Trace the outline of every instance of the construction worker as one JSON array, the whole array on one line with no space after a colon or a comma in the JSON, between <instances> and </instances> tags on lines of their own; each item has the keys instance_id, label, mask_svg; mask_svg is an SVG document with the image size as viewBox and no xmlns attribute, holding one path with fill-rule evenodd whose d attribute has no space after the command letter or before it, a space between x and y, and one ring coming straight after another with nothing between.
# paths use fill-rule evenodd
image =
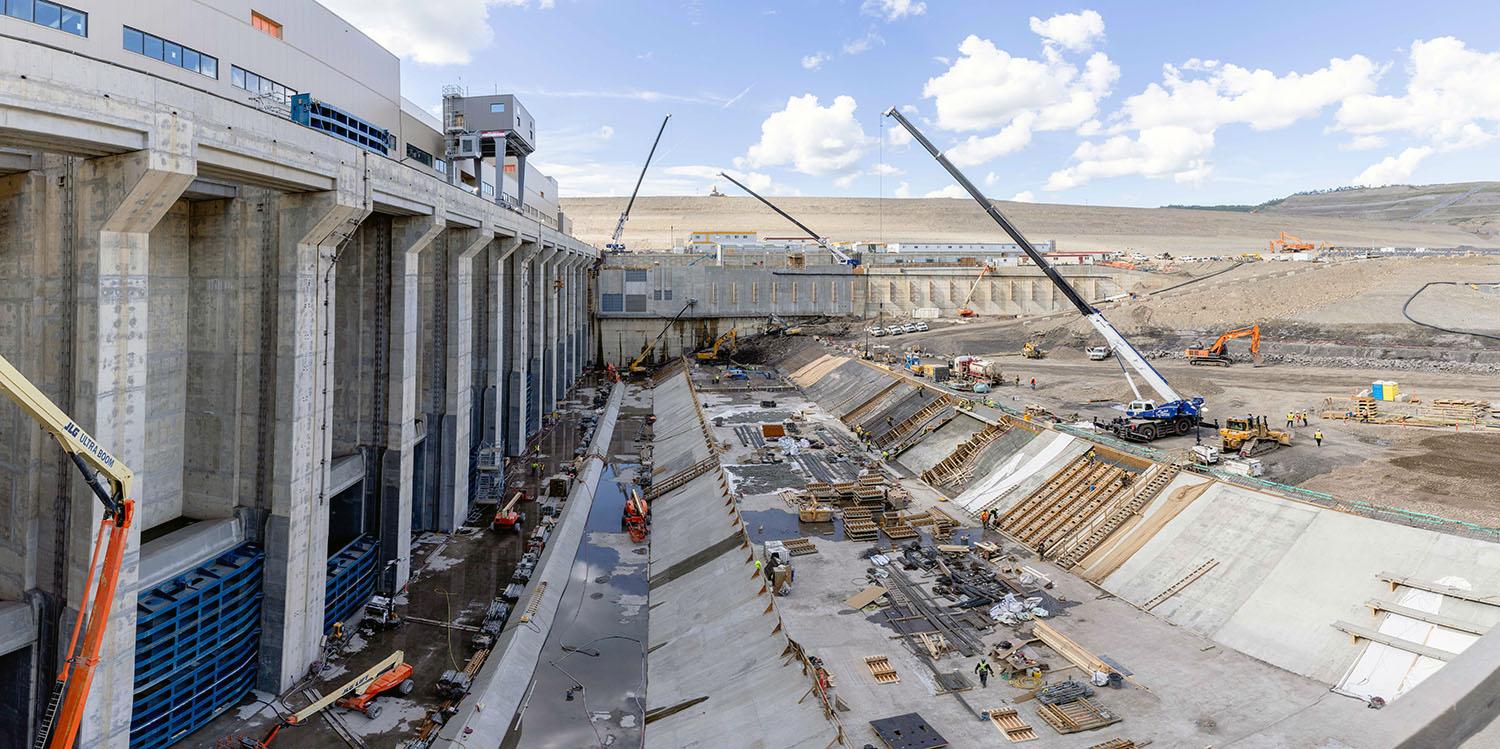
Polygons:
<instances>
[{"instance_id":1,"label":"construction worker","mask_svg":"<svg viewBox=\"0 0 1500 749\"><path fill-rule=\"evenodd\" d=\"M331 643L336 647L342 644L344 637L344 626L342 622L335 622L332 627L330 638Z\"/></svg>"},{"instance_id":2,"label":"construction worker","mask_svg":"<svg viewBox=\"0 0 1500 749\"><path fill-rule=\"evenodd\" d=\"M982 688L987 688L988 679L993 669L986 659L981 657L977 665L975 666L974 671L979 677Z\"/></svg>"},{"instance_id":3,"label":"construction worker","mask_svg":"<svg viewBox=\"0 0 1500 749\"><path fill-rule=\"evenodd\" d=\"M1295 413L1290 411L1287 414L1287 419L1286 428L1293 428L1295 425Z\"/></svg>"},{"instance_id":4,"label":"construction worker","mask_svg":"<svg viewBox=\"0 0 1500 749\"><path fill-rule=\"evenodd\" d=\"M982 525L987 527L989 523L990 513L987 509L980 512L980 517Z\"/></svg>"},{"instance_id":5,"label":"construction worker","mask_svg":"<svg viewBox=\"0 0 1500 749\"><path fill-rule=\"evenodd\" d=\"M1036 388L1036 380L1033 376L1030 381L1030 388L1033 390L1037 389Z\"/></svg>"},{"instance_id":6,"label":"construction worker","mask_svg":"<svg viewBox=\"0 0 1500 749\"><path fill-rule=\"evenodd\" d=\"M1316 430L1313 436L1316 443L1318 447L1321 447L1321 443L1323 440L1323 434L1320 429Z\"/></svg>"},{"instance_id":7,"label":"construction worker","mask_svg":"<svg viewBox=\"0 0 1500 749\"><path fill-rule=\"evenodd\" d=\"M754 564L756 572L758 573L762 572L763 564L761 560L755 560Z\"/></svg>"}]
</instances>

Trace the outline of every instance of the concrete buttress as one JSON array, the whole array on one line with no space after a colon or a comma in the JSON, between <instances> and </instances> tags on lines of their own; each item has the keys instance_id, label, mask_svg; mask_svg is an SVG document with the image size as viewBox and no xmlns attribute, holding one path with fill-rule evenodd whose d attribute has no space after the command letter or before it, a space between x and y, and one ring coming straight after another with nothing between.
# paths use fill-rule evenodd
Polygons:
<instances>
[{"instance_id":1,"label":"concrete buttress","mask_svg":"<svg viewBox=\"0 0 1500 749\"><path fill-rule=\"evenodd\" d=\"M259 687L276 693L289 686L317 659L324 622L329 502L328 490L332 437L332 356L334 341L334 281L340 249L372 209L362 160L339 168L335 190L282 196L278 206L279 235L274 316L268 315L268 324L276 324L275 382L271 485L261 489L271 494L270 511L265 520L265 596L263 600Z\"/></svg>"},{"instance_id":2,"label":"concrete buttress","mask_svg":"<svg viewBox=\"0 0 1500 749\"><path fill-rule=\"evenodd\" d=\"M152 288L151 233L192 181L196 170L192 150L192 123L175 117L166 117L157 148L84 161L77 173L78 222L75 408L72 414L104 445L136 471L137 520L143 515L142 505L151 502L153 481L169 478L150 470L152 450L147 427L150 414L148 378L151 374L149 343ZM138 564L141 525L138 521L132 528L114 605L77 746L82 747L124 747L128 744L132 702ZM94 536L102 511L93 495L76 483L72 503L67 622L80 604Z\"/></svg>"},{"instance_id":3,"label":"concrete buttress","mask_svg":"<svg viewBox=\"0 0 1500 749\"><path fill-rule=\"evenodd\" d=\"M535 295L532 286L533 269L540 249L534 242L524 242L510 260L513 270L508 280L509 295L513 300L508 309L510 316L508 348L509 356L507 422L507 456L520 456L526 451L528 416L532 407L528 397L528 376L533 370L531 330Z\"/></svg>"},{"instance_id":4,"label":"concrete buttress","mask_svg":"<svg viewBox=\"0 0 1500 749\"><path fill-rule=\"evenodd\" d=\"M419 306L419 257L445 229L445 220L438 216L393 219L391 249L388 404L384 428L386 449L381 466L381 559L383 563L395 561L393 578L382 581L393 590L399 590L409 580L411 531L416 432L418 362L420 325Z\"/></svg>"},{"instance_id":5,"label":"concrete buttress","mask_svg":"<svg viewBox=\"0 0 1500 749\"><path fill-rule=\"evenodd\" d=\"M436 528L447 533L455 530L467 515L469 500L470 434L473 403L472 360L474 355L473 326L474 304L472 289L473 275L473 259L494 240L494 229L487 224L475 229L450 230L447 266L435 271L446 276L446 328L447 332L445 390L441 428L440 476Z\"/></svg>"}]
</instances>

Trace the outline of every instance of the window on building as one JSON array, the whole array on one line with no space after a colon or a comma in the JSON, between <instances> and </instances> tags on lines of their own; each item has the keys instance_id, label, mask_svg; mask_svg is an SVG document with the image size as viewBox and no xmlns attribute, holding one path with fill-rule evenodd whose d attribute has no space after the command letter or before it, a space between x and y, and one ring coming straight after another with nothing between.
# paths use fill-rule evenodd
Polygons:
<instances>
[{"instance_id":1,"label":"window on building","mask_svg":"<svg viewBox=\"0 0 1500 749\"><path fill-rule=\"evenodd\" d=\"M283 38L283 28L281 24L253 10L251 12L251 23L252 27L278 39Z\"/></svg>"},{"instance_id":2,"label":"window on building","mask_svg":"<svg viewBox=\"0 0 1500 749\"><path fill-rule=\"evenodd\" d=\"M750 290L750 304L759 304L759 286L758 282L752 282Z\"/></svg>"},{"instance_id":3,"label":"window on building","mask_svg":"<svg viewBox=\"0 0 1500 749\"><path fill-rule=\"evenodd\" d=\"M625 312L638 312L643 313L648 311L648 301L646 294L625 294Z\"/></svg>"},{"instance_id":4,"label":"window on building","mask_svg":"<svg viewBox=\"0 0 1500 749\"><path fill-rule=\"evenodd\" d=\"M434 166L434 158L432 155L410 143L406 143L406 154L408 158L430 167Z\"/></svg>"},{"instance_id":5,"label":"window on building","mask_svg":"<svg viewBox=\"0 0 1500 749\"><path fill-rule=\"evenodd\" d=\"M0 0L0 7L6 15L79 36L87 37L87 13L46 0Z\"/></svg>"},{"instance_id":6,"label":"window on building","mask_svg":"<svg viewBox=\"0 0 1500 749\"><path fill-rule=\"evenodd\" d=\"M179 44L130 27L123 27L123 46L125 50L137 53L209 77L218 79L217 58Z\"/></svg>"},{"instance_id":7,"label":"window on building","mask_svg":"<svg viewBox=\"0 0 1500 749\"><path fill-rule=\"evenodd\" d=\"M601 310L604 312L623 312L624 308L624 295L619 293L603 293L601 301Z\"/></svg>"},{"instance_id":8,"label":"window on building","mask_svg":"<svg viewBox=\"0 0 1500 749\"><path fill-rule=\"evenodd\" d=\"M298 91L287 87L277 82L236 66L231 65L231 84L256 96L265 96L290 107L292 97L297 95Z\"/></svg>"},{"instance_id":9,"label":"window on building","mask_svg":"<svg viewBox=\"0 0 1500 749\"><path fill-rule=\"evenodd\" d=\"M505 113L505 104L498 102L496 103L490 103L490 113Z\"/></svg>"},{"instance_id":10,"label":"window on building","mask_svg":"<svg viewBox=\"0 0 1500 749\"><path fill-rule=\"evenodd\" d=\"M624 281L628 283L631 282L645 282L648 280L647 275L647 270L643 269L626 269L624 272Z\"/></svg>"}]
</instances>

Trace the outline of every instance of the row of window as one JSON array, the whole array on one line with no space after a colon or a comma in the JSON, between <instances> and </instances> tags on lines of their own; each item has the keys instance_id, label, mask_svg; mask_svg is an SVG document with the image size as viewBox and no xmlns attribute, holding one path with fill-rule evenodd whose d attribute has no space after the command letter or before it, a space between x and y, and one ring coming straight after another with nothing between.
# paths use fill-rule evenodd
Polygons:
<instances>
[{"instance_id":1,"label":"row of window","mask_svg":"<svg viewBox=\"0 0 1500 749\"><path fill-rule=\"evenodd\" d=\"M601 311L606 312L648 312L647 295L604 292L601 296ZM673 289L659 289L652 292L651 301L669 301L673 299ZM760 304L760 284L752 281L749 285L749 303ZM732 305L739 304L739 284L731 282L728 289L728 302ZM714 305L719 303L719 283L711 283L708 290L709 304ZM819 301L819 283L809 281L807 285L812 304ZM770 288L770 300L773 305L778 302L782 287L781 283L771 283ZM831 282L828 286L830 303L837 304L839 299L838 282ZM794 281L790 283L790 301L795 304L799 299L799 283Z\"/></svg>"},{"instance_id":2,"label":"row of window","mask_svg":"<svg viewBox=\"0 0 1500 749\"><path fill-rule=\"evenodd\" d=\"M123 44L125 49L212 78L218 79L218 59L185 46L127 26L123 31Z\"/></svg>"},{"instance_id":3,"label":"row of window","mask_svg":"<svg viewBox=\"0 0 1500 749\"><path fill-rule=\"evenodd\" d=\"M86 38L88 26L88 14L82 11L45 0L0 0L0 5L6 15Z\"/></svg>"},{"instance_id":4,"label":"row of window","mask_svg":"<svg viewBox=\"0 0 1500 749\"><path fill-rule=\"evenodd\" d=\"M245 69L231 65L231 82L233 86L254 94L267 96L285 105L290 106L292 97L299 93L295 90Z\"/></svg>"}]
</instances>

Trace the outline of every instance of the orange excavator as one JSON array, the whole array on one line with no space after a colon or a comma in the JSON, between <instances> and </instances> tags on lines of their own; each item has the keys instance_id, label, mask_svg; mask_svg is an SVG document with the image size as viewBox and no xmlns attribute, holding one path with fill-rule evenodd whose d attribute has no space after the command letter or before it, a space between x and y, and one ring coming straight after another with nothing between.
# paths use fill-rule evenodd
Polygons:
<instances>
[{"instance_id":1,"label":"orange excavator","mask_svg":"<svg viewBox=\"0 0 1500 749\"><path fill-rule=\"evenodd\" d=\"M130 495L134 473L103 447L9 363L0 356L0 389L56 440L104 507L70 640L34 746L71 749L77 737L99 658L119 577L135 505ZM86 610L96 568L100 570L91 610ZM80 631L84 639L79 647Z\"/></svg>"},{"instance_id":2,"label":"orange excavator","mask_svg":"<svg viewBox=\"0 0 1500 749\"><path fill-rule=\"evenodd\" d=\"M977 312L968 306L977 291L978 287L983 280L992 270L991 266L987 264L982 264L979 274L970 289L963 302L957 311L958 315L963 318L969 318L977 316Z\"/></svg>"},{"instance_id":3,"label":"orange excavator","mask_svg":"<svg viewBox=\"0 0 1500 749\"><path fill-rule=\"evenodd\" d=\"M1296 236L1280 231L1278 238L1269 242L1270 253L1285 252L1310 251L1328 247L1326 243L1319 247Z\"/></svg>"},{"instance_id":4,"label":"orange excavator","mask_svg":"<svg viewBox=\"0 0 1500 749\"><path fill-rule=\"evenodd\" d=\"M497 511L492 521L492 528L496 530L511 529L518 530L524 521L524 516L514 508L525 499L525 492L518 490L507 503Z\"/></svg>"},{"instance_id":5,"label":"orange excavator","mask_svg":"<svg viewBox=\"0 0 1500 749\"><path fill-rule=\"evenodd\" d=\"M1251 340L1250 351L1254 366L1261 366L1260 349L1261 331L1258 324L1229 331L1221 335L1209 347L1188 348L1185 353L1188 362L1193 365L1203 365L1228 366L1234 362L1228 353L1227 344L1231 340L1248 336Z\"/></svg>"},{"instance_id":6,"label":"orange excavator","mask_svg":"<svg viewBox=\"0 0 1500 749\"><path fill-rule=\"evenodd\" d=\"M650 512L649 505L637 491L633 490L623 509L623 523L633 542L639 543L645 541L649 533L649 522Z\"/></svg>"}]
</instances>

